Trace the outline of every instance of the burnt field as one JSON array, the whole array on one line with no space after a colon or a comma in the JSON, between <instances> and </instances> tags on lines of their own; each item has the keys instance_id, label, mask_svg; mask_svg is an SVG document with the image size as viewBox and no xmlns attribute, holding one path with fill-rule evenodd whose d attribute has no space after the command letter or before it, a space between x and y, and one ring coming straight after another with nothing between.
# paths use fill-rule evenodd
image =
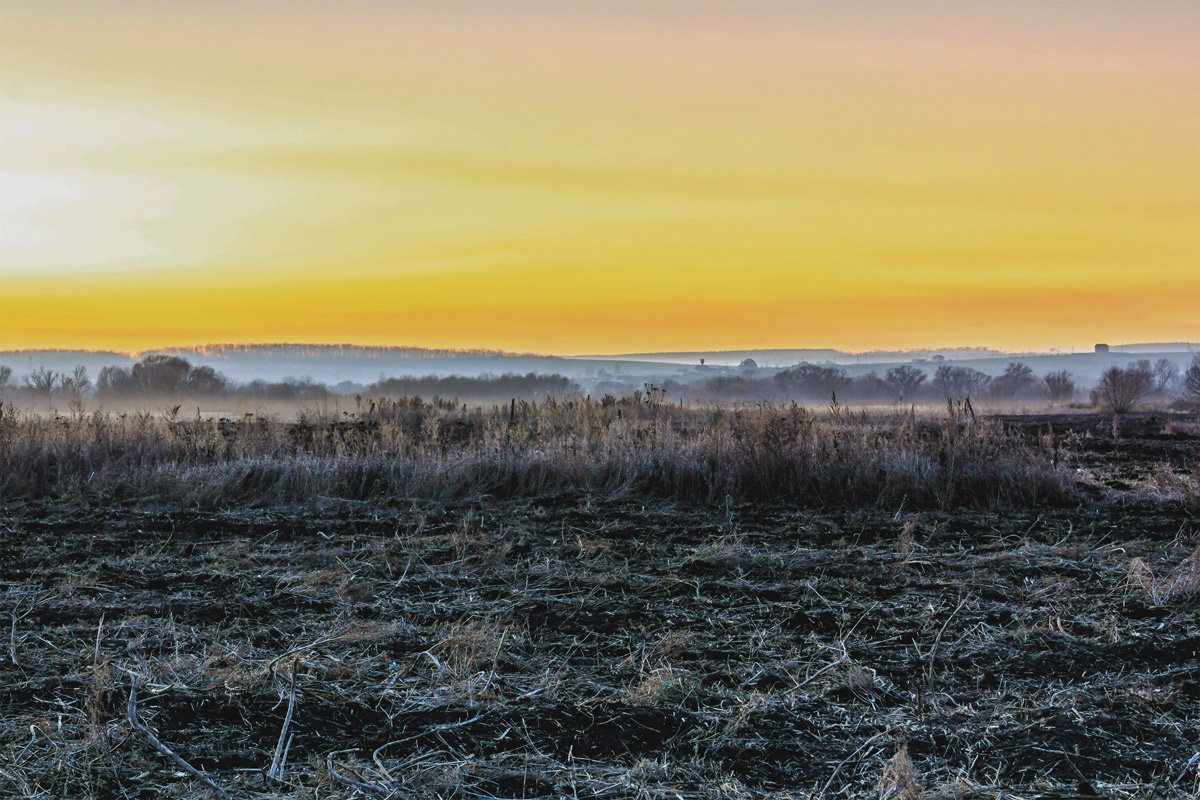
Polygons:
<instances>
[{"instance_id":1,"label":"burnt field","mask_svg":"<svg viewBox=\"0 0 1200 800\"><path fill-rule=\"evenodd\" d=\"M645 797L1112 798L1197 796L1200 761L1200 548L1196 521L1199 433L1194 416L1072 416L866 420L757 411L743 419L696 417L645 405L520 415L512 408L476 417L448 406L396 424L365 417L341 426L182 430L166 422L8 421L0 558L0 598L8 631L0 671L0 795L7 797ZM426 473L381 473L368 488L340 480L383 458L427 468ZM552 481L555 458L578 488Z\"/></svg>"}]
</instances>

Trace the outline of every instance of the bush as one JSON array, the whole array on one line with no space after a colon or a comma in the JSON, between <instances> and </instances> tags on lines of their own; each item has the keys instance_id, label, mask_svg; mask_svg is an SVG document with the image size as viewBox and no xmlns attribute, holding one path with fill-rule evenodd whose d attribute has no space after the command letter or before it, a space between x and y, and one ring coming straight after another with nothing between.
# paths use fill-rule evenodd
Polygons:
<instances>
[{"instance_id":1,"label":"bush","mask_svg":"<svg viewBox=\"0 0 1200 800\"><path fill-rule=\"evenodd\" d=\"M1065 370L1047 373L1043 379L1051 401L1058 402L1069 400L1074 396L1076 387L1071 373Z\"/></svg>"},{"instance_id":2,"label":"bush","mask_svg":"<svg viewBox=\"0 0 1200 800\"><path fill-rule=\"evenodd\" d=\"M1142 365L1137 365L1126 368L1112 366L1102 374L1099 384L1091 393L1092 404L1116 414L1123 414L1133 410L1139 402L1154 393L1156 386L1156 379L1153 371Z\"/></svg>"}]
</instances>

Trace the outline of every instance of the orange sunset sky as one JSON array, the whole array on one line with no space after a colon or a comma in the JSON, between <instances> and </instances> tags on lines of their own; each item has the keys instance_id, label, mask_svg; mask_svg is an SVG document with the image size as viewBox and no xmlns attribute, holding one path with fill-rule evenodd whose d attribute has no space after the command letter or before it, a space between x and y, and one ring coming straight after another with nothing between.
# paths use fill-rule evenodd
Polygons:
<instances>
[{"instance_id":1,"label":"orange sunset sky","mask_svg":"<svg viewBox=\"0 0 1200 800\"><path fill-rule=\"evenodd\" d=\"M1009 349L1089 348L1092 343L1200 339L1200 3L1020 0L849 2L550 0L543 2L315 2L65 2L0 0L0 349L54 347L137 349L214 342L346 342L574 353L767 347L879 348L980 345Z\"/></svg>"}]
</instances>

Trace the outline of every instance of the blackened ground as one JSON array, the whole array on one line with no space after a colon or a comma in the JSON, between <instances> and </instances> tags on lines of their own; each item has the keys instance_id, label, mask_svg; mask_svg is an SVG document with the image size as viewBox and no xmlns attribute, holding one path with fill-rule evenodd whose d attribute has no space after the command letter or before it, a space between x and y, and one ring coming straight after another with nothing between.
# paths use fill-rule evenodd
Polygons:
<instances>
[{"instance_id":1,"label":"blackened ground","mask_svg":"<svg viewBox=\"0 0 1200 800\"><path fill-rule=\"evenodd\" d=\"M125 718L130 682L140 677L139 714L161 740L236 796L551 797L1195 797L1200 756L1200 552L1193 506L1110 495L1074 509L1020 509L1001 512L805 511L782 505L686 506L566 496L499 503L348 505L326 510L248 509L218 513L132 507L80 508L61 502L7 506L0 521L0 586L6 643L0 665L0 797L202 797L206 790L157 753ZM1162 462L1188 469L1185 439L1124 436L1113 456L1110 422L1071 425L1027 421L1030 435L1068 436L1081 466L1146 472ZM284 718L293 671L298 685L283 780L267 779Z\"/></svg>"}]
</instances>

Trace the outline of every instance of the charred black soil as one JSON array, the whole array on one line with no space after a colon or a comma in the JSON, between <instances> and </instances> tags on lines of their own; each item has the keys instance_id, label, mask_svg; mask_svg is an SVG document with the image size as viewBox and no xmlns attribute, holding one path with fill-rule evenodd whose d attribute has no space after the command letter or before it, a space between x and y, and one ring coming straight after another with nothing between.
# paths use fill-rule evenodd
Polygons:
<instances>
[{"instance_id":1,"label":"charred black soil","mask_svg":"<svg viewBox=\"0 0 1200 800\"><path fill-rule=\"evenodd\" d=\"M0 794L6 797L202 797L211 791L155 749L127 715L131 682L139 680L138 717L169 747L234 797L1195 797L1200 763L1200 556L1194 499L1121 490L1159 471L1195 469L1196 437L1138 419L1115 433L1111 418L1005 419L1018 434L1057 449L1090 488L1074 506L909 511L904 508L801 508L792 503L690 503L570 494L505 500L405 501L203 511L159 505L79 506L55 498L7 503L0 533L0 582L8 631L0 671Z\"/></svg>"}]
</instances>

